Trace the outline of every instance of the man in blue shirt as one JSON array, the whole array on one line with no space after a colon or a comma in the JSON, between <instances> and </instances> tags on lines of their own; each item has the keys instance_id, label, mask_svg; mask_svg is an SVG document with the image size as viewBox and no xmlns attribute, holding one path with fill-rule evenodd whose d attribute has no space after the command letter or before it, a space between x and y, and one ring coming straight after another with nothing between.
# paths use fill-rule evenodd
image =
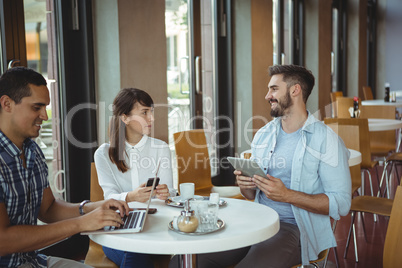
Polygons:
<instances>
[{"instance_id":1,"label":"man in blue shirt","mask_svg":"<svg viewBox=\"0 0 402 268\"><path fill-rule=\"evenodd\" d=\"M319 252L325 249L336 246L336 242L331 228L330 217L336 220L343 216L348 214L351 202L351 181L348 163L349 152L339 137L329 128L319 121L306 110L306 102L314 86L314 78L311 72L300 66L292 65L283 65L279 66L271 66L269 70L271 79L268 85L268 92L265 98L271 105L271 115L275 118L257 132L251 144L253 158L267 174L266 178L256 175L252 177L242 176L241 171L234 171L242 193L246 198L271 207L278 212L280 220L280 230L274 237L255 245L241 249L220 253L205 254L199 256L199 267L222 267L238 263L235 267L291 267L298 264L306 265L311 260L317 259Z\"/></svg>"},{"instance_id":2,"label":"man in blue shirt","mask_svg":"<svg viewBox=\"0 0 402 268\"><path fill-rule=\"evenodd\" d=\"M91 203L87 201L80 204L72 204L54 198L47 179L48 171L43 153L38 146L31 138L38 137L42 122L47 120L46 106L50 103L49 94L44 77L33 70L22 67L18 67L7 70L0 78L0 267L51 267L56 262L66 262L71 267L87 266L78 262L70 263L70 260L48 257L39 254L35 251L80 232L100 229L107 225L119 226L122 222L121 217L128 213L129 209L125 202L110 200ZM49 224L37 226L38 219ZM120 214L116 213L116 209L120 210Z\"/></svg>"}]
</instances>

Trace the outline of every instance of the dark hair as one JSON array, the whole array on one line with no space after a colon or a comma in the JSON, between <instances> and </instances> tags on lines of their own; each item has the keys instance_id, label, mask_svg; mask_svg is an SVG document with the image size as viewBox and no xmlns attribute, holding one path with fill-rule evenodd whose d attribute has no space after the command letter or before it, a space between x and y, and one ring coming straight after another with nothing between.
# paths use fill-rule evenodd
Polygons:
<instances>
[{"instance_id":1,"label":"dark hair","mask_svg":"<svg viewBox=\"0 0 402 268\"><path fill-rule=\"evenodd\" d=\"M31 69L24 67L15 67L10 69L9 69L2 74L0 78L0 97L6 95L9 97L17 104L21 102L22 98L30 96L32 94L30 89L29 84L32 84L38 86L44 85L45 87L47 84L45 78L37 72Z\"/></svg>"},{"instance_id":2,"label":"dark hair","mask_svg":"<svg viewBox=\"0 0 402 268\"><path fill-rule=\"evenodd\" d=\"M315 79L311 71L302 66L294 65L277 65L269 67L269 75L272 76L278 74L283 74L283 81L287 83L287 87L289 88L294 85L299 84L302 90L303 101L306 103L309 96L310 95L315 83Z\"/></svg>"},{"instance_id":3,"label":"dark hair","mask_svg":"<svg viewBox=\"0 0 402 268\"><path fill-rule=\"evenodd\" d=\"M142 90L135 88L123 88L118 94L115 98L113 102L113 115L112 119L110 123L109 132L110 142L109 153L109 157L112 163L116 164L119 170L124 173L128 170L128 164L124 161L125 145L125 124L122 122L121 117L123 115L129 115L133 108L136 103L140 104L147 107L153 107L153 101L149 94Z\"/></svg>"}]
</instances>

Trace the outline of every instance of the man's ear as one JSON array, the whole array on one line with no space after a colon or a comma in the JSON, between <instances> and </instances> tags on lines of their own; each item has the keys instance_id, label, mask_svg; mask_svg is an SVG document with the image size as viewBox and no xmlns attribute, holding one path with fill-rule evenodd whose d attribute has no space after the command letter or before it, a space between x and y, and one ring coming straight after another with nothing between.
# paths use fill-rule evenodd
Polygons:
<instances>
[{"instance_id":1,"label":"man's ear","mask_svg":"<svg viewBox=\"0 0 402 268\"><path fill-rule=\"evenodd\" d=\"M10 112L12 108L12 105L13 101L9 96L5 95L2 95L0 99L0 103L2 110L7 111L5 112Z\"/></svg>"},{"instance_id":2,"label":"man's ear","mask_svg":"<svg viewBox=\"0 0 402 268\"><path fill-rule=\"evenodd\" d=\"M292 96L296 96L300 94L302 94L302 90L300 85L299 84L295 84L291 90L291 94Z\"/></svg>"}]
</instances>

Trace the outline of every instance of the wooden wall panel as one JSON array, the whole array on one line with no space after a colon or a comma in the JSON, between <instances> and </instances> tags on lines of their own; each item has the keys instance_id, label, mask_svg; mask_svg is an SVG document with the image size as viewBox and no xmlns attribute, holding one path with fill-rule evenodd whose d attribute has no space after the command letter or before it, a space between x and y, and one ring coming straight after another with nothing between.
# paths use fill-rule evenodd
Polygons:
<instances>
[{"instance_id":1,"label":"wooden wall panel","mask_svg":"<svg viewBox=\"0 0 402 268\"><path fill-rule=\"evenodd\" d=\"M166 68L167 64L165 24L165 1L151 0L118 0L120 48L120 53L121 87L137 87L149 93L153 99L155 104L155 122L152 136L168 142L168 129L167 88Z\"/></svg>"}]
</instances>

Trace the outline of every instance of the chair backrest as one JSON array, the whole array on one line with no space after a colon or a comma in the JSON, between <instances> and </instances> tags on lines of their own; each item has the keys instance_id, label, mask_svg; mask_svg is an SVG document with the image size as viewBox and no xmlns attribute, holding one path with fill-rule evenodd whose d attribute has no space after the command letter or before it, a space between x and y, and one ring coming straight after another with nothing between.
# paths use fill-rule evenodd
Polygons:
<instances>
[{"instance_id":1,"label":"chair backrest","mask_svg":"<svg viewBox=\"0 0 402 268\"><path fill-rule=\"evenodd\" d=\"M384 246L383 257L383 267L386 268L402 267L402 256L401 252L402 246L402 193L402 186L398 186L396 192L392 208L387 230Z\"/></svg>"},{"instance_id":2,"label":"chair backrest","mask_svg":"<svg viewBox=\"0 0 402 268\"><path fill-rule=\"evenodd\" d=\"M371 161L371 151L369 146L366 145L370 143L370 138L368 126L368 120L364 118L325 118L324 123L333 129L341 138L344 142L346 147L350 149L356 150L360 152L362 156L362 160L361 165L363 166L370 165Z\"/></svg>"},{"instance_id":3,"label":"chair backrest","mask_svg":"<svg viewBox=\"0 0 402 268\"><path fill-rule=\"evenodd\" d=\"M90 193L90 197L91 201L95 202L96 201L104 200L104 194L102 189L100 185L99 184L96 168L95 164L93 161L91 164L91 176Z\"/></svg>"},{"instance_id":4,"label":"chair backrest","mask_svg":"<svg viewBox=\"0 0 402 268\"><path fill-rule=\"evenodd\" d=\"M173 134L175 145L178 175L178 183L192 182L195 183L195 190L210 187L212 187L210 161L205 133L203 129L197 129L188 131L178 132Z\"/></svg>"},{"instance_id":5,"label":"chair backrest","mask_svg":"<svg viewBox=\"0 0 402 268\"><path fill-rule=\"evenodd\" d=\"M371 87L367 86L363 86L363 92L364 100L373 100L373 96L372 92Z\"/></svg>"},{"instance_id":6,"label":"chair backrest","mask_svg":"<svg viewBox=\"0 0 402 268\"><path fill-rule=\"evenodd\" d=\"M387 154L389 150L395 150L396 144L396 132L393 130L389 131L371 132L370 135L370 145L372 153ZM369 106L361 106L361 113L360 117L363 118L391 119L395 119L396 113L396 108L393 106L381 105Z\"/></svg>"},{"instance_id":7,"label":"chair backrest","mask_svg":"<svg viewBox=\"0 0 402 268\"><path fill-rule=\"evenodd\" d=\"M354 101L352 97L338 97L336 101L337 113L337 118L351 118L351 116L349 112L349 108L352 107L353 107ZM359 109L361 109L361 100L359 97Z\"/></svg>"},{"instance_id":8,"label":"chair backrest","mask_svg":"<svg viewBox=\"0 0 402 268\"><path fill-rule=\"evenodd\" d=\"M251 158L252 154L251 152L253 151L250 149L249 149L244 151L240 154L240 158L249 159Z\"/></svg>"},{"instance_id":9,"label":"chair backrest","mask_svg":"<svg viewBox=\"0 0 402 268\"><path fill-rule=\"evenodd\" d=\"M336 100L338 97L342 97L343 96L343 92L342 91L338 91L336 92L331 92L330 95L332 110L332 117L337 117L337 113Z\"/></svg>"},{"instance_id":10,"label":"chair backrest","mask_svg":"<svg viewBox=\"0 0 402 268\"><path fill-rule=\"evenodd\" d=\"M350 170L352 182L352 194L361 187L361 166L370 166L371 162L371 154L370 147L366 145L369 144L368 119L357 118L325 118L323 122L336 132L341 138L344 142L346 147L350 149L356 150L361 152L362 157L362 161L360 165L351 166Z\"/></svg>"}]
</instances>

